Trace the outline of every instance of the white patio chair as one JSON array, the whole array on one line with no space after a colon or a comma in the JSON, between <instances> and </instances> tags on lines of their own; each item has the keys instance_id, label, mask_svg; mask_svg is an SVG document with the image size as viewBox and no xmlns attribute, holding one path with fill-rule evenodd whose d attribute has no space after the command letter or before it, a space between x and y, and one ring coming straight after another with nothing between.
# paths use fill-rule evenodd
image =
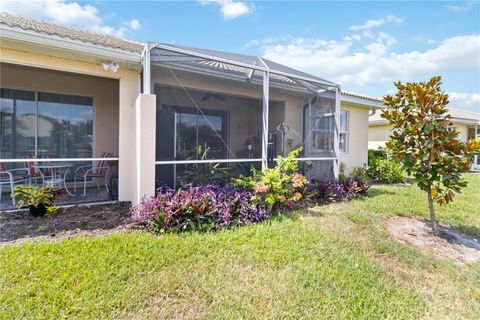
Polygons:
<instances>
[{"instance_id":1,"label":"white patio chair","mask_svg":"<svg viewBox=\"0 0 480 320\"><path fill-rule=\"evenodd\" d=\"M76 192L77 184L77 178L83 178L83 195L86 196L87 179L90 178L96 181L97 189L100 189L99 179L104 178L104 183L107 193L109 192L108 183L108 177L110 172L110 168L107 160L98 161L96 166L89 165L83 166L77 168L74 173L74 192ZM112 153L105 152L102 156L102 158L108 158L112 156Z\"/></svg>"},{"instance_id":2,"label":"white patio chair","mask_svg":"<svg viewBox=\"0 0 480 320\"><path fill-rule=\"evenodd\" d=\"M1 208L3 186L5 185L9 186L12 193L13 193L15 184L23 182L24 183L29 181L28 174L29 176L28 170L24 168L6 170L0 162L0 206ZM15 209L15 198L12 194L12 204ZM18 174L19 172L23 172L23 174Z\"/></svg>"}]
</instances>

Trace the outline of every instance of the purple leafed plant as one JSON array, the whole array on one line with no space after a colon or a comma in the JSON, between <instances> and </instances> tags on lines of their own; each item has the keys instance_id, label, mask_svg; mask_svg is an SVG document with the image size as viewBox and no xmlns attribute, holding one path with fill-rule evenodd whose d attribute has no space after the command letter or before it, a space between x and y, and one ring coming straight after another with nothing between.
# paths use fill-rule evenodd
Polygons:
<instances>
[{"instance_id":1,"label":"purple leafed plant","mask_svg":"<svg viewBox=\"0 0 480 320\"><path fill-rule=\"evenodd\" d=\"M221 186L212 184L203 186L190 186L176 191L170 188L159 190L156 196L142 199L140 204L132 208L130 222L146 225L156 231L163 232L171 230L183 231L192 230L206 231L226 228L236 225L258 222L270 217L263 204L251 202L252 193L232 186Z\"/></svg>"},{"instance_id":2,"label":"purple leafed plant","mask_svg":"<svg viewBox=\"0 0 480 320\"><path fill-rule=\"evenodd\" d=\"M352 179L348 178L342 183L338 183L332 180L316 181L315 184L314 195L314 199L320 204L327 204L344 201L349 201L356 197L360 195L367 195L370 187L366 182L359 180Z\"/></svg>"}]
</instances>

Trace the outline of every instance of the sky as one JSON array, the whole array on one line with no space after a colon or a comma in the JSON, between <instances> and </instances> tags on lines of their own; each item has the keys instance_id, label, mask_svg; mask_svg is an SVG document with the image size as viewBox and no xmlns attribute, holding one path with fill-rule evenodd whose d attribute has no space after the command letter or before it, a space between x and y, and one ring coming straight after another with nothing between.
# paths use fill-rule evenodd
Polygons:
<instances>
[{"instance_id":1,"label":"sky","mask_svg":"<svg viewBox=\"0 0 480 320\"><path fill-rule=\"evenodd\" d=\"M480 112L480 1L458 1L452 2L430 1L425 2L405 1L256 1L230 0L166 1L74 1L58 0L17 2L4 0L0 4L0 10L11 13L142 42L150 41L177 44L260 56L341 84L344 90L380 97L394 92L393 81L427 81L434 75L441 75L443 79L443 89L450 94L451 107Z\"/></svg>"}]
</instances>

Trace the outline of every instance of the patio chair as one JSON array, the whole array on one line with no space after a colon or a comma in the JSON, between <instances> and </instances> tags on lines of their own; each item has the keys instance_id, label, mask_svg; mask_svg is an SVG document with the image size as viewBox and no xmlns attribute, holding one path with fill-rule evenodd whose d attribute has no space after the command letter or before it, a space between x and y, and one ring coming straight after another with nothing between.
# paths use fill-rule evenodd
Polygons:
<instances>
[{"instance_id":1,"label":"patio chair","mask_svg":"<svg viewBox=\"0 0 480 320\"><path fill-rule=\"evenodd\" d=\"M38 179L41 179L43 187L45 183L44 176L43 172L39 169L35 168L36 162L27 161L26 163L25 161L25 167L28 171L29 185L31 185L33 180L35 181L35 186L37 183ZM30 155L29 155L24 158L28 159L35 159L35 157Z\"/></svg>"},{"instance_id":2,"label":"patio chair","mask_svg":"<svg viewBox=\"0 0 480 320\"><path fill-rule=\"evenodd\" d=\"M13 194L14 188L14 184L23 182L23 183L28 181L28 170L24 168L6 170L2 163L0 163L0 208L2 201L1 203L3 185L10 186L11 191ZM12 194L12 202L13 207L15 207L15 198ZM23 172L23 174L20 173Z\"/></svg>"},{"instance_id":3,"label":"patio chair","mask_svg":"<svg viewBox=\"0 0 480 320\"><path fill-rule=\"evenodd\" d=\"M83 195L86 196L87 179L95 180L97 185L97 189L100 189L99 179L103 178L105 186L107 193L109 192L108 183L108 178L110 169L107 160L102 160L97 162L96 166L87 165L85 166L81 166L76 169L74 173L74 192L76 192L77 182L77 178L83 178ZM102 154L102 158L107 158L112 157L112 153L106 152Z\"/></svg>"}]
</instances>

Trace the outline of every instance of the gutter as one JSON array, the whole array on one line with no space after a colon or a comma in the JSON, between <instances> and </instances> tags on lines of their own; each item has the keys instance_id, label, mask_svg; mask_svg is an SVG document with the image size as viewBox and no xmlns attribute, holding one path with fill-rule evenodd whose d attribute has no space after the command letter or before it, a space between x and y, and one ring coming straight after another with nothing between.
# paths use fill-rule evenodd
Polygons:
<instances>
[{"instance_id":1,"label":"gutter","mask_svg":"<svg viewBox=\"0 0 480 320\"><path fill-rule=\"evenodd\" d=\"M109 60L114 60L121 62L140 64L141 62L141 53L134 52L103 46L59 36L48 35L48 34L25 30L20 28L14 28L3 25L0 25L0 37L2 38L31 43L43 46L49 46L71 51L97 56Z\"/></svg>"},{"instance_id":2,"label":"gutter","mask_svg":"<svg viewBox=\"0 0 480 320\"><path fill-rule=\"evenodd\" d=\"M352 96L344 93L342 93L341 97L341 101L344 102L356 105L356 106L371 109L381 109L385 108L384 104L382 102L375 100L365 98L357 97Z\"/></svg>"}]
</instances>

